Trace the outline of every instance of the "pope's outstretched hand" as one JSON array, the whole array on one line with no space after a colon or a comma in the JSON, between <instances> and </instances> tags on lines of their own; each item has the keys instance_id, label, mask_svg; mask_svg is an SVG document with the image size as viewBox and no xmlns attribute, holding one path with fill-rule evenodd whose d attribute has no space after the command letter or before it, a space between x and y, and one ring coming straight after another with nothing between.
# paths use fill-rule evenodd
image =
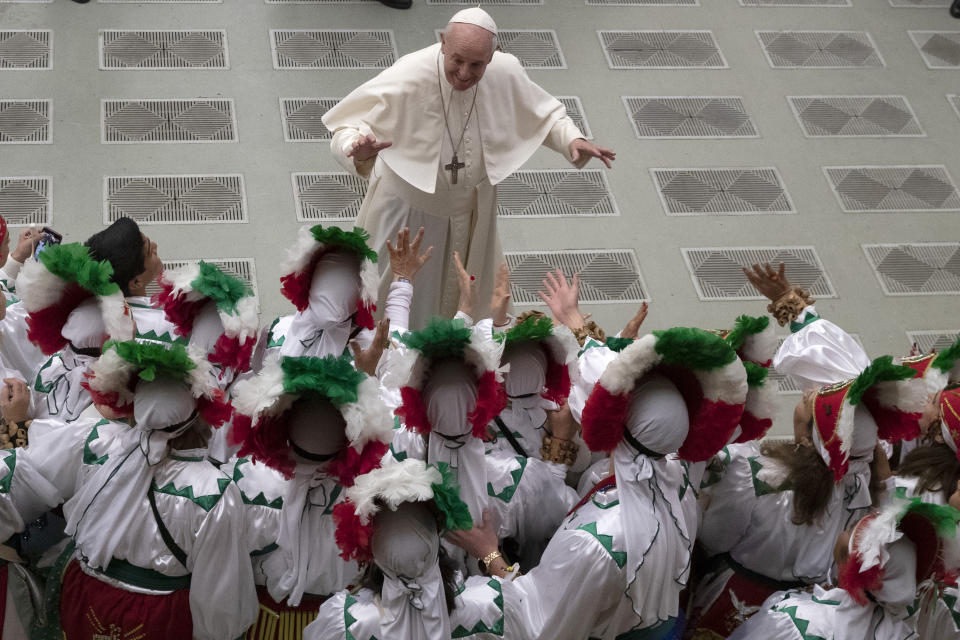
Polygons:
<instances>
[{"instance_id":1,"label":"pope's outstretched hand","mask_svg":"<svg viewBox=\"0 0 960 640\"><path fill-rule=\"evenodd\" d=\"M577 164L582 155L598 158L603 162L608 169L613 167L611 163L615 160L616 155L613 150L601 147L590 142L583 138L577 138L570 143L569 147L572 163Z\"/></svg>"},{"instance_id":2,"label":"pope's outstretched hand","mask_svg":"<svg viewBox=\"0 0 960 640\"><path fill-rule=\"evenodd\" d=\"M370 133L355 140L350 149L346 154L347 157L353 158L355 162L365 162L376 157L378 153L382 150L392 146L392 142L380 142Z\"/></svg>"}]
</instances>

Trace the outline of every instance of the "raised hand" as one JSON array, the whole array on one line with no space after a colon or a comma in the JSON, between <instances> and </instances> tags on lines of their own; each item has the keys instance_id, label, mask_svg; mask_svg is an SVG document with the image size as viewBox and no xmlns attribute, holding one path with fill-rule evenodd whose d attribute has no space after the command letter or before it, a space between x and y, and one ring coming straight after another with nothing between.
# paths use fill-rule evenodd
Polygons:
<instances>
[{"instance_id":1,"label":"raised hand","mask_svg":"<svg viewBox=\"0 0 960 640\"><path fill-rule=\"evenodd\" d=\"M572 282L568 283L562 270L558 269L555 274L548 271L542 283L547 292L538 291L538 295L551 311L555 320L573 330L581 328L586 322L579 309L578 303L579 297L579 274L573 274Z\"/></svg>"},{"instance_id":2,"label":"raised hand","mask_svg":"<svg viewBox=\"0 0 960 640\"><path fill-rule=\"evenodd\" d=\"M569 404L567 403L555 410L547 411L546 425L553 437L564 440L570 440L574 438L579 431L579 425L573 417Z\"/></svg>"},{"instance_id":3,"label":"raised hand","mask_svg":"<svg viewBox=\"0 0 960 640\"><path fill-rule=\"evenodd\" d=\"M504 262L497 270L493 294L491 300L491 306L493 325L500 327L504 326L509 322L507 311L511 297L510 288L510 276L509 269Z\"/></svg>"},{"instance_id":4,"label":"raised hand","mask_svg":"<svg viewBox=\"0 0 960 640\"><path fill-rule=\"evenodd\" d=\"M21 232L16 246L12 252L11 257L21 263L25 262L33 253L40 238L40 231L33 227L28 227Z\"/></svg>"},{"instance_id":5,"label":"raised hand","mask_svg":"<svg viewBox=\"0 0 960 640\"><path fill-rule=\"evenodd\" d=\"M460 294L458 309L459 311L472 318L475 311L477 290L474 286L475 278L467 272L462 263L458 252L454 251L454 259L458 274L458 279Z\"/></svg>"},{"instance_id":6,"label":"raised hand","mask_svg":"<svg viewBox=\"0 0 960 640\"><path fill-rule=\"evenodd\" d=\"M597 158L604 163L607 168L612 168L612 163L616 157L616 153L612 150L598 146L582 138L577 138L570 143L569 147L572 163L577 164L583 156Z\"/></svg>"},{"instance_id":7,"label":"raised hand","mask_svg":"<svg viewBox=\"0 0 960 640\"><path fill-rule=\"evenodd\" d=\"M371 346L365 350L361 349L356 338L349 342L353 352L355 365L357 369L366 373L371 376L375 376L376 369L385 350L389 345L390 318L385 318L378 322L373 340Z\"/></svg>"},{"instance_id":8,"label":"raised hand","mask_svg":"<svg viewBox=\"0 0 960 640\"><path fill-rule=\"evenodd\" d=\"M629 321L621 332L620 337L633 339L638 338L639 330L647 315L648 311L648 302L643 302L635 316Z\"/></svg>"},{"instance_id":9,"label":"raised hand","mask_svg":"<svg viewBox=\"0 0 960 640\"><path fill-rule=\"evenodd\" d=\"M381 150L391 147L393 142L378 142L373 134L368 134L359 138L353 142L351 148L346 152L346 157L352 157L355 162L365 162L376 157Z\"/></svg>"},{"instance_id":10,"label":"raised hand","mask_svg":"<svg viewBox=\"0 0 960 640\"><path fill-rule=\"evenodd\" d=\"M785 275L785 264L780 262L778 270L774 270L768 262L762 265L754 264L751 269L743 268L743 271L749 281L760 293L772 301L775 301L792 288Z\"/></svg>"},{"instance_id":11,"label":"raised hand","mask_svg":"<svg viewBox=\"0 0 960 640\"><path fill-rule=\"evenodd\" d=\"M411 282L416 274L431 257L433 246L428 247L424 254L418 254L424 233L424 227L420 228L411 244L409 228L404 227L398 233L395 248L388 239L386 244L390 258L390 267L395 278L402 278Z\"/></svg>"}]
</instances>

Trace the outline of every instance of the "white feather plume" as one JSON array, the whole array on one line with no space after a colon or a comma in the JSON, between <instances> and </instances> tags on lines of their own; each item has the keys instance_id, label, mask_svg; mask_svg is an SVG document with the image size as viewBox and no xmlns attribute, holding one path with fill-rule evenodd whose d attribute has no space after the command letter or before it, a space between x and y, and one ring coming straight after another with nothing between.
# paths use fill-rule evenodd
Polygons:
<instances>
[{"instance_id":1,"label":"white feather plume","mask_svg":"<svg viewBox=\"0 0 960 640\"><path fill-rule=\"evenodd\" d=\"M234 386L232 390L232 403L237 412L250 416L255 423L261 413L268 409L273 409L284 394L283 387L284 375L277 356L271 354L266 361L262 369L254 376L240 380Z\"/></svg>"},{"instance_id":2,"label":"white feather plume","mask_svg":"<svg viewBox=\"0 0 960 640\"><path fill-rule=\"evenodd\" d=\"M632 391L635 386L637 380L659 363L662 356L654 350L657 339L652 333L636 340L625 348L609 363L597 382L613 395L623 395Z\"/></svg>"},{"instance_id":3,"label":"white feather plume","mask_svg":"<svg viewBox=\"0 0 960 640\"><path fill-rule=\"evenodd\" d=\"M313 255L322 246L315 239L312 234L309 227L303 226L299 231L296 240L288 247L286 257L281 266L281 274L285 276L288 275L301 272L308 266Z\"/></svg>"},{"instance_id":4,"label":"white feather plume","mask_svg":"<svg viewBox=\"0 0 960 640\"><path fill-rule=\"evenodd\" d=\"M710 400L723 402L734 405L743 404L747 395L748 388L746 371L738 357L732 362L717 369L705 370L695 370L694 372L701 386L704 397Z\"/></svg>"},{"instance_id":5,"label":"white feather plume","mask_svg":"<svg viewBox=\"0 0 960 640\"><path fill-rule=\"evenodd\" d=\"M778 345L778 339L775 332L773 322L768 322L767 326L759 333L747 336L741 349L743 358L758 364L763 364L772 360Z\"/></svg>"},{"instance_id":6,"label":"white feather plume","mask_svg":"<svg viewBox=\"0 0 960 640\"><path fill-rule=\"evenodd\" d=\"M166 282L172 285L174 296L183 292L188 300L195 301L203 298L203 295L193 289L191 283L200 276L200 267L198 262L190 262L176 269L164 270L162 279Z\"/></svg>"},{"instance_id":7,"label":"white feather plume","mask_svg":"<svg viewBox=\"0 0 960 640\"><path fill-rule=\"evenodd\" d=\"M370 306L376 303L378 297L380 278L380 272L377 263L366 259L362 259L360 267L360 275L361 289L360 287L361 300L365 305Z\"/></svg>"},{"instance_id":8,"label":"white feather plume","mask_svg":"<svg viewBox=\"0 0 960 640\"><path fill-rule=\"evenodd\" d=\"M379 510L378 500L385 504L390 510L396 510L398 506L406 502L421 502L433 499L434 494L432 485L442 483L440 471L420 460L409 458L402 461L379 468L357 477L354 485L346 490L346 496L355 506L355 511L363 524L368 524L370 520Z\"/></svg>"},{"instance_id":9,"label":"white feather plume","mask_svg":"<svg viewBox=\"0 0 960 640\"><path fill-rule=\"evenodd\" d=\"M390 411L381 396L379 381L374 377L366 377L358 386L358 401L341 406L340 410L346 422L345 434L352 447L359 452L369 441L377 441L387 443L391 441L393 436L393 419Z\"/></svg>"},{"instance_id":10,"label":"white feather plume","mask_svg":"<svg viewBox=\"0 0 960 640\"><path fill-rule=\"evenodd\" d=\"M117 290L114 294L99 297L99 306L107 333L111 339L122 341L133 340L135 332L134 323L132 314L127 306L123 294Z\"/></svg>"},{"instance_id":11,"label":"white feather plume","mask_svg":"<svg viewBox=\"0 0 960 640\"><path fill-rule=\"evenodd\" d=\"M17 295L22 299L25 309L31 313L55 305L59 303L68 284L67 282L49 271L42 263L32 260L28 260L21 269L16 282Z\"/></svg>"},{"instance_id":12,"label":"white feather plume","mask_svg":"<svg viewBox=\"0 0 960 640\"><path fill-rule=\"evenodd\" d=\"M236 314L230 314L220 311L219 315L227 337L244 342L248 337L257 335L259 327L259 316L257 310L257 302L253 295L242 297L236 304Z\"/></svg>"},{"instance_id":13,"label":"white feather plume","mask_svg":"<svg viewBox=\"0 0 960 640\"><path fill-rule=\"evenodd\" d=\"M102 393L117 392L122 406L133 402L133 394L128 387L130 381L136 370L136 366L125 360L114 349L109 349L89 365L93 376L88 380L91 388Z\"/></svg>"}]
</instances>

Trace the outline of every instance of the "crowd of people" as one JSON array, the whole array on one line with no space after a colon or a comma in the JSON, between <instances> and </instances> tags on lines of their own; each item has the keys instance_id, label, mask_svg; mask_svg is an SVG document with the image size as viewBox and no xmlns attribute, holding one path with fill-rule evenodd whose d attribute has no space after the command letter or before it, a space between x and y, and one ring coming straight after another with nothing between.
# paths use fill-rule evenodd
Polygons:
<instances>
[{"instance_id":1,"label":"crowd of people","mask_svg":"<svg viewBox=\"0 0 960 640\"><path fill-rule=\"evenodd\" d=\"M28 228L15 241L1 224L0 281L6 300L0 327L0 413L0 628L3 640L37 639L419 639L855 639L960 638L958 592L960 497L960 343L942 352L870 360L848 333L818 314L807 291L791 285L783 266L755 265L746 275L770 301L769 315L731 317L725 331L678 327L643 335L646 304L625 327L604 330L580 311L578 277L547 273L541 295L550 313L511 314L509 270L497 270L487 318L474 317L480 285L456 256L460 301L455 315L410 326L412 300L435 292L417 287L418 273L433 257L420 232L402 229L388 246L388 264L380 264L362 229L304 228L290 244L280 285L294 312L262 325L248 285L205 261L165 271L155 243L124 217L83 242L37 248L38 233ZM806 390L794 412L793 440L768 438L777 397L768 373L772 364ZM381 312L376 309L381 269L393 278ZM792 331L778 349L775 323Z\"/></svg>"}]
</instances>

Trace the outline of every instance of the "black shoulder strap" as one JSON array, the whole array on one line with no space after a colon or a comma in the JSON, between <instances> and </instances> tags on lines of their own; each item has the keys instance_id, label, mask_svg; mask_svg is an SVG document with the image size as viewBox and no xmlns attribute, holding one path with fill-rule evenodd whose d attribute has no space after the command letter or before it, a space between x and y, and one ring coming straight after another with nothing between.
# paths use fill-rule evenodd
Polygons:
<instances>
[{"instance_id":1,"label":"black shoulder strap","mask_svg":"<svg viewBox=\"0 0 960 640\"><path fill-rule=\"evenodd\" d=\"M154 495L154 490L152 488L148 490L148 499L161 537L164 543L172 554L181 564L186 570L187 566L187 555L183 550L176 542L165 525L158 511Z\"/></svg>"},{"instance_id":2,"label":"black shoulder strap","mask_svg":"<svg viewBox=\"0 0 960 640\"><path fill-rule=\"evenodd\" d=\"M500 432L508 441L517 454L526 458L529 456L518 441L514 435L500 417L498 416L493 419L497 425Z\"/></svg>"}]
</instances>

